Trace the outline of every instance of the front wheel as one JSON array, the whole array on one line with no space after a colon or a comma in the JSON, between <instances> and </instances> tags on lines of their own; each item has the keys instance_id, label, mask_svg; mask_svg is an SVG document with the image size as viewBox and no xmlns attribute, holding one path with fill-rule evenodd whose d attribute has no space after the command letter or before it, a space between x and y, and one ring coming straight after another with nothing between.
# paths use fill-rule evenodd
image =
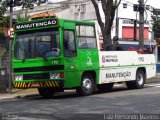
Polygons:
<instances>
[{"instance_id":1,"label":"front wheel","mask_svg":"<svg viewBox=\"0 0 160 120\"><path fill-rule=\"evenodd\" d=\"M127 81L126 84L129 89L140 89L144 87L145 80L145 76L144 72L140 69L138 71L137 69L136 76L136 80L134 81Z\"/></svg>"},{"instance_id":2,"label":"front wheel","mask_svg":"<svg viewBox=\"0 0 160 120\"><path fill-rule=\"evenodd\" d=\"M87 74L83 76L81 82L81 86L78 88L76 90L78 94L83 96L92 95L94 93L95 87L94 81L92 76L89 74Z\"/></svg>"},{"instance_id":3,"label":"front wheel","mask_svg":"<svg viewBox=\"0 0 160 120\"><path fill-rule=\"evenodd\" d=\"M54 89L52 88L38 88L38 91L40 95L46 98L51 98L55 93Z\"/></svg>"}]
</instances>

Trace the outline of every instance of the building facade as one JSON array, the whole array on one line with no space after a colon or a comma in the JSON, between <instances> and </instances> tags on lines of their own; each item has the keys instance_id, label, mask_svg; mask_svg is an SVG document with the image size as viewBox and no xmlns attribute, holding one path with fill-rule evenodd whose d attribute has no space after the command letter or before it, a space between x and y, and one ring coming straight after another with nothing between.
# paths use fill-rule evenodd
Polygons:
<instances>
[{"instance_id":1,"label":"building facade","mask_svg":"<svg viewBox=\"0 0 160 120\"><path fill-rule=\"evenodd\" d=\"M129 44L134 44L138 46L139 42L139 23L138 25L139 18L139 14L137 6L139 5L138 0L122 0L116 12L115 18L112 27L111 35L112 37L116 35L119 37L120 41L121 42L119 43L131 45ZM52 12L56 13L59 18L72 19L77 20L94 21L96 22L97 34L100 41L101 43L102 41L101 31L97 22L97 18L96 16L94 7L91 1L92 0L61 0L61 2L56 3L52 3L51 0L48 4L46 3L40 7L38 6L36 7L32 10L28 10L28 14L31 15L36 14L42 12L48 12L52 11ZM153 15L153 10L156 10L155 14L160 15L160 10L157 8L160 8L160 4L156 4L160 1L158 0L146 0L145 3L144 20L145 18L144 27L144 41L145 45L155 46L156 45L156 41L154 39L152 28L152 20L151 16ZM103 21L104 21L104 16L103 12L101 8L101 3L99 2L100 13ZM18 10L20 11L15 11L14 13L15 17L18 14L24 14L24 10ZM158 54L157 51L160 51L159 47L158 50L154 49L155 54ZM159 55L157 58L158 62L160 58L160 56Z\"/></svg>"},{"instance_id":2,"label":"building facade","mask_svg":"<svg viewBox=\"0 0 160 120\"><path fill-rule=\"evenodd\" d=\"M36 7L32 10L28 10L28 14L31 15L36 14L41 12L45 12L52 11L56 13L59 18L73 19L91 21L97 21L94 8L90 0L60 0L63 2L55 3L51 3L51 0L49 2L49 4L42 5L41 7L38 6ZM118 35L120 39L127 40L133 40L133 36L134 31L133 30L134 25L134 21L137 21L137 30L136 28L137 33L138 33L139 29L139 23L138 25L139 18L139 14L135 6L138 5L138 0L122 0L122 1L118 8L116 12L115 19L113 23L112 30L112 37L116 35ZM152 12L154 7L160 8L160 5L156 4L155 0L148 0L145 4L145 15L144 34L144 38L146 41L149 40L153 39L152 36L152 17L151 19ZM14 11L15 16L17 14L24 14L24 10ZM104 19L104 18L103 12L101 8L101 4L99 1L99 6L102 19ZM139 38L139 34L137 34L136 35L137 41ZM100 31L100 29L97 30Z\"/></svg>"}]
</instances>

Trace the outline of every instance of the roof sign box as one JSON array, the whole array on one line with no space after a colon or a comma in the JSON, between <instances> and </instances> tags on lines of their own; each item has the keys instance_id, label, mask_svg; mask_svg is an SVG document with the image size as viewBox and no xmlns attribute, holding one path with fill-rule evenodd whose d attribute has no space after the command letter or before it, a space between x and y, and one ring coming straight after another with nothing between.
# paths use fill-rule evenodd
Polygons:
<instances>
[{"instance_id":1,"label":"roof sign box","mask_svg":"<svg viewBox=\"0 0 160 120\"><path fill-rule=\"evenodd\" d=\"M15 27L16 30L21 30L35 28L44 27L57 25L57 20L45 20L43 21L39 21L30 23L26 23L22 24L24 23L20 24L17 24Z\"/></svg>"},{"instance_id":2,"label":"roof sign box","mask_svg":"<svg viewBox=\"0 0 160 120\"><path fill-rule=\"evenodd\" d=\"M40 13L32 15L31 18L32 20L35 19L48 18L50 18L57 17L55 13L51 12L46 12L48 13Z\"/></svg>"}]
</instances>

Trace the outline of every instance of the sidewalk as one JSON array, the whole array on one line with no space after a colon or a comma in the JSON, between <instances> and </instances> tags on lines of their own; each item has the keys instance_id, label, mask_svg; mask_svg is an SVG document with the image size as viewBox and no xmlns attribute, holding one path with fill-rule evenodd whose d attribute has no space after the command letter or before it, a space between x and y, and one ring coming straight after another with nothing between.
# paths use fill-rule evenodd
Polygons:
<instances>
[{"instance_id":1,"label":"sidewalk","mask_svg":"<svg viewBox=\"0 0 160 120\"><path fill-rule=\"evenodd\" d=\"M11 94L8 92L4 90L0 90L0 100L10 99L15 98L22 98L26 96L38 95L39 94L37 88L31 88L29 89L12 89L12 94ZM155 78L149 79L145 82L148 83L159 82L160 80L160 73L157 73L157 76Z\"/></svg>"},{"instance_id":2,"label":"sidewalk","mask_svg":"<svg viewBox=\"0 0 160 120\"><path fill-rule=\"evenodd\" d=\"M8 92L4 90L0 91L0 100L8 99L15 98L19 98L27 96L32 95L38 94L38 92L36 88L32 88L28 89L12 89L12 93L11 94Z\"/></svg>"}]
</instances>

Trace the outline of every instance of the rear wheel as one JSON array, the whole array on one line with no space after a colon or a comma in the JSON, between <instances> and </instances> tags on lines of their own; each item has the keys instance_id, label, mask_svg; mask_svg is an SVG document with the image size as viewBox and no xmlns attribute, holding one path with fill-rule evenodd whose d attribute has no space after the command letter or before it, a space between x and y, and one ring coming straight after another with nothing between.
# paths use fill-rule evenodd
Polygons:
<instances>
[{"instance_id":1,"label":"rear wheel","mask_svg":"<svg viewBox=\"0 0 160 120\"><path fill-rule=\"evenodd\" d=\"M92 76L89 74L85 74L82 78L81 82L81 86L78 88L76 90L79 95L87 96L88 95L92 95L94 93L95 87L94 81Z\"/></svg>"},{"instance_id":2,"label":"rear wheel","mask_svg":"<svg viewBox=\"0 0 160 120\"><path fill-rule=\"evenodd\" d=\"M110 91L113 87L114 83L108 83L106 84L102 84L97 86L98 90L102 91L103 92Z\"/></svg>"},{"instance_id":3,"label":"rear wheel","mask_svg":"<svg viewBox=\"0 0 160 120\"><path fill-rule=\"evenodd\" d=\"M136 76L136 80L134 81L127 81L126 84L129 90L130 89L140 89L144 87L145 80L145 76L144 72L140 69L138 71L137 69Z\"/></svg>"},{"instance_id":4,"label":"rear wheel","mask_svg":"<svg viewBox=\"0 0 160 120\"><path fill-rule=\"evenodd\" d=\"M51 98L55 93L54 89L52 88L38 88L38 91L40 95L46 98Z\"/></svg>"}]
</instances>

